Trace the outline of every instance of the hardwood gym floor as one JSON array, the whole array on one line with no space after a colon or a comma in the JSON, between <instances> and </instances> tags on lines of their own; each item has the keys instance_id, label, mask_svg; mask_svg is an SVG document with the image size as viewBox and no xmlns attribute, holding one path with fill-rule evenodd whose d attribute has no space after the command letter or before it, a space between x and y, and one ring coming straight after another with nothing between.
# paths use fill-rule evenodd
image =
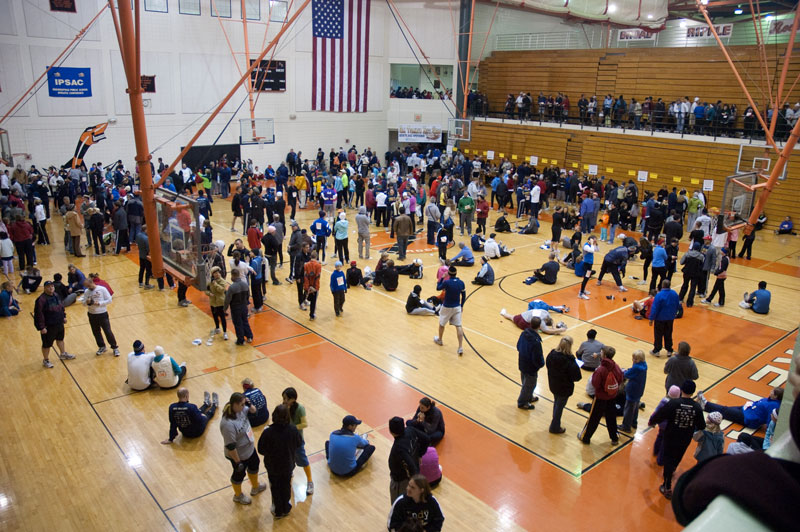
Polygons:
<instances>
[{"instance_id":1,"label":"hardwood gym floor","mask_svg":"<svg viewBox=\"0 0 800 532\"><path fill-rule=\"evenodd\" d=\"M438 447L445 478L435 492L446 517L445 530L624 529L678 530L669 503L657 492L661 473L650 453L656 432L646 429L648 415L663 396L663 360L648 355L648 380L637 434L613 448L601 426L591 446L583 446L575 437L588 416L575 405L587 399L580 382L564 414L565 435L548 434L552 403L544 370L540 373L536 411L516 409L519 379L515 346L520 330L499 315L501 307L517 314L535 297L573 308L564 319L577 347L591 326L598 330L598 339L617 348L617 363L627 368L633 349L650 350L652 329L631 317L630 302L644 295L635 280L624 280L630 291L622 297L613 287L590 284L591 300L577 299L578 277L562 269L557 286L524 285L521 281L548 256L539 247L549 235L548 222L538 236L500 235L505 244L518 249L512 256L492 262L498 279L494 287L470 286L478 267L458 269L469 290L464 312L465 355L457 357L455 330L446 329L443 348L433 343L437 319L405 315L404 302L413 284L421 283L426 297L435 293L436 254L420 241L408 258L423 258L427 273L421 282L402 277L398 291L350 289L343 318L335 318L326 280L334 262L329 258L315 322L297 308L294 286L268 287L268 310L251 318L256 342L243 348L217 338L210 347L204 343L212 326L206 296L190 288L191 307L177 307L175 293L138 289L136 255L79 258L76 263L84 272L97 271L116 290L109 314L124 356L97 356L84 308L68 307L67 349L79 356L50 370L42 369L38 337L29 315L35 295L21 295L22 314L0 321L5 346L0 366L5 376L0 394L0 528L11 530L252 530L273 526L268 492L256 497L249 507L234 505L216 417L201 439L160 446L168 431L167 405L175 400L174 390L133 393L126 385L126 355L135 339L141 339L150 350L157 344L188 367L187 386L194 402L201 402L203 390L218 391L222 403L249 376L265 393L272 409L285 386L294 386L308 412L309 427L304 431L317 491L307 498L303 473L298 470L293 482L295 507L290 517L273 525L278 530L383 530L389 508L387 455L392 442L386 426L391 415L411 416L421 395L432 396L443 408L448 434ZM700 374L698 385L712 401L741 405L749 394L766 395L770 387L784 382L799 319L796 300L800 293L800 239L759 233L753 261L734 260L727 283L728 303L723 309L698 304L676 323L675 341L690 341ZM330 476L324 460L324 442L348 412L365 420L361 430L371 432L377 451L365 470L347 481ZM761 317L738 307L739 293L752 290L759 280L768 281L773 297L771 314ZM71 262L59 244L37 248L39 266L47 279ZM213 225L216 239L232 242L228 204L217 200ZM379 249L390 246L389 236L376 231L370 260L358 264L375 268ZM62 222L54 219L48 228L54 242L61 242ZM304 227L317 215L310 208L297 216ZM627 275L641 276L641 261L630 263ZM694 464L691 446L678 472ZM557 345L557 338L544 336L545 353ZM350 240L351 258L358 258L354 233ZM741 427L725 427L732 442ZM286 278L288 263L277 275ZM347 211L353 229L354 211Z\"/></svg>"}]
</instances>

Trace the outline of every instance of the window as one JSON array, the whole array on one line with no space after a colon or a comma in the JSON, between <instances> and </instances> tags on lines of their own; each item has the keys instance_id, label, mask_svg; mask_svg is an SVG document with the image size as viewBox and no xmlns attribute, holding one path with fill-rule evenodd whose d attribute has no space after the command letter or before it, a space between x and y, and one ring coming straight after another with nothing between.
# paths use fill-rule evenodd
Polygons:
<instances>
[{"instance_id":1,"label":"window","mask_svg":"<svg viewBox=\"0 0 800 532\"><path fill-rule=\"evenodd\" d=\"M210 12L212 17L231 18L232 14L231 0L209 0L210 4Z\"/></svg>"},{"instance_id":2,"label":"window","mask_svg":"<svg viewBox=\"0 0 800 532\"><path fill-rule=\"evenodd\" d=\"M260 7L260 0L245 0L244 5L246 12L246 18L249 20L261 20Z\"/></svg>"},{"instance_id":3,"label":"window","mask_svg":"<svg viewBox=\"0 0 800 532\"><path fill-rule=\"evenodd\" d=\"M179 13L189 15L201 15L201 9L200 0L178 0L179 4Z\"/></svg>"},{"instance_id":4,"label":"window","mask_svg":"<svg viewBox=\"0 0 800 532\"><path fill-rule=\"evenodd\" d=\"M157 12L164 13L168 13L168 0L144 0L144 7L145 11Z\"/></svg>"},{"instance_id":5,"label":"window","mask_svg":"<svg viewBox=\"0 0 800 532\"><path fill-rule=\"evenodd\" d=\"M270 0L270 12L269 16L271 21L276 22L283 22L287 18L288 10L288 2L284 0Z\"/></svg>"}]
</instances>

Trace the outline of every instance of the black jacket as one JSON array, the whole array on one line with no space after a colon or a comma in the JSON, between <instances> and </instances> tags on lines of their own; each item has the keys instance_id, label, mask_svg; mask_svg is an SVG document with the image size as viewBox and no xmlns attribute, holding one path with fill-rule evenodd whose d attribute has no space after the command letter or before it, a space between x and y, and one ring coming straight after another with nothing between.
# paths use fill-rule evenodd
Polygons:
<instances>
[{"instance_id":1,"label":"black jacket","mask_svg":"<svg viewBox=\"0 0 800 532\"><path fill-rule=\"evenodd\" d=\"M280 252L280 244L274 234L267 233L267 234L263 236L261 241L265 247L264 254L266 256L273 256Z\"/></svg>"},{"instance_id":2,"label":"black jacket","mask_svg":"<svg viewBox=\"0 0 800 532\"><path fill-rule=\"evenodd\" d=\"M290 476L295 466L295 452L302 444L302 438L296 427L291 424L273 424L265 429L259 439L257 449L259 454L264 456L264 466L270 475L279 475Z\"/></svg>"},{"instance_id":3,"label":"black jacket","mask_svg":"<svg viewBox=\"0 0 800 532\"><path fill-rule=\"evenodd\" d=\"M574 357L563 353L554 349L547 356L546 363L549 387L554 396L570 397L574 391L574 382L581 381L581 371Z\"/></svg>"},{"instance_id":4,"label":"black jacket","mask_svg":"<svg viewBox=\"0 0 800 532\"><path fill-rule=\"evenodd\" d=\"M521 334L517 343L517 348L519 356L518 361L518 368L523 374L530 375L536 374L545 364L543 356L542 343L541 338L537 332L531 328L526 328Z\"/></svg>"},{"instance_id":5,"label":"black jacket","mask_svg":"<svg viewBox=\"0 0 800 532\"><path fill-rule=\"evenodd\" d=\"M395 439L391 449L388 461L391 479L397 481L407 480L419 472L419 461L426 451L431 441L424 432L412 427L406 427L403 434Z\"/></svg>"}]
</instances>

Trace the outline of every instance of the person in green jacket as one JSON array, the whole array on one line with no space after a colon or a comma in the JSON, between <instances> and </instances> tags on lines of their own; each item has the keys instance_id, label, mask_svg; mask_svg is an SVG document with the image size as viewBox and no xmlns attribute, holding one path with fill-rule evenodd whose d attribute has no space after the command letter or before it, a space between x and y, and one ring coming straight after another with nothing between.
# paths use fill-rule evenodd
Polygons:
<instances>
[{"instance_id":1,"label":"person in green jacket","mask_svg":"<svg viewBox=\"0 0 800 532\"><path fill-rule=\"evenodd\" d=\"M460 232L461 236L463 236L465 227L466 225L467 234L471 235L472 222L475 209L475 203L473 199L467 195L463 195L459 201L458 205Z\"/></svg>"},{"instance_id":2,"label":"person in green jacket","mask_svg":"<svg viewBox=\"0 0 800 532\"><path fill-rule=\"evenodd\" d=\"M688 201L687 207L688 217L688 222L687 226L689 231L694 228L695 221L698 215L698 212L702 209L703 205L702 200L698 196L696 190Z\"/></svg>"}]
</instances>

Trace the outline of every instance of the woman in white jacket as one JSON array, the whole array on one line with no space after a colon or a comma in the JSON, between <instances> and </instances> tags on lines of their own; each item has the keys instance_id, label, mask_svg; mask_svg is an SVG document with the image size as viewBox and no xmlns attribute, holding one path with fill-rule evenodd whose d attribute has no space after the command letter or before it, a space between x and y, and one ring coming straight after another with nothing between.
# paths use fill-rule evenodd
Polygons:
<instances>
[{"instance_id":1,"label":"woman in white jacket","mask_svg":"<svg viewBox=\"0 0 800 532\"><path fill-rule=\"evenodd\" d=\"M36 223L36 227L35 227L37 238L36 244L43 245L41 244L49 245L50 243L49 237L46 228L47 216L41 199L37 198L34 202L35 206L34 211L34 216Z\"/></svg>"}]
</instances>

